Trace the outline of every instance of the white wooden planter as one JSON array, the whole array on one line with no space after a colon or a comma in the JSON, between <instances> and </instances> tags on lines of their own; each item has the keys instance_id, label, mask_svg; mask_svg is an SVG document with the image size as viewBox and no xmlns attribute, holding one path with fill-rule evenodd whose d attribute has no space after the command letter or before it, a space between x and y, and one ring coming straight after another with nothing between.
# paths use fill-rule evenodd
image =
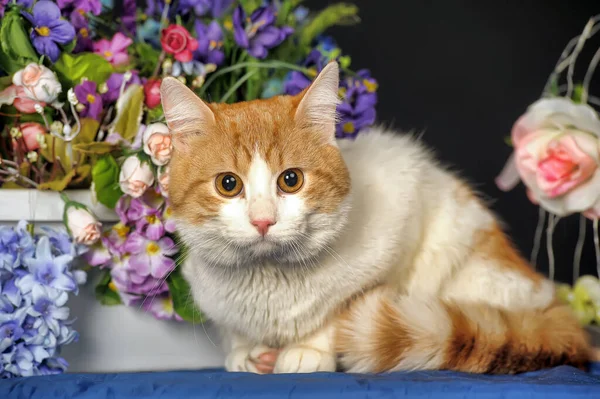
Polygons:
<instances>
[{"instance_id":1,"label":"white wooden planter","mask_svg":"<svg viewBox=\"0 0 600 399\"><path fill-rule=\"evenodd\" d=\"M207 325L194 326L188 323L168 322L157 320L137 309L124 306L104 306L97 302L94 295L94 285L97 280L97 274L91 273L88 282L80 291L79 295L70 299L68 305L71 309L71 315L77 318L75 328L80 334L79 342L66 346L62 354L70 364L69 372L113 372L177 370L222 367L224 360L223 354L219 346L219 338L215 329ZM62 222L63 203L57 193L28 190L0 190L0 225L13 225L23 219L34 222L38 225L59 226ZM81 190L66 191L70 198L89 206L103 222L118 222L118 217L110 210L101 205L92 205L89 191Z\"/></svg>"}]
</instances>

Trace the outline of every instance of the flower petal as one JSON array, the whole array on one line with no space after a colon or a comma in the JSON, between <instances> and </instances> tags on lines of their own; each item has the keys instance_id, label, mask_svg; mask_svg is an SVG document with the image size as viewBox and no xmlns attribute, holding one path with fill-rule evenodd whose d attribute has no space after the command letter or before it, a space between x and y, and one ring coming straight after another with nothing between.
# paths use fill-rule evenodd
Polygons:
<instances>
[{"instance_id":1,"label":"flower petal","mask_svg":"<svg viewBox=\"0 0 600 399\"><path fill-rule=\"evenodd\" d=\"M58 20L49 26L50 30L50 38L56 42L64 45L70 43L75 37L75 30L73 26L69 22L62 20Z\"/></svg>"},{"instance_id":2,"label":"flower petal","mask_svg":"<svg viewBox=\"0 0 600 399\"><path fill-rule=\"evenodd\" d=\"M50 1L44 0L36 2L33 8L33 17L35 21L35 26L48 26L61 17L60 9L57 5Z\"/></svg>"}]
</instances>

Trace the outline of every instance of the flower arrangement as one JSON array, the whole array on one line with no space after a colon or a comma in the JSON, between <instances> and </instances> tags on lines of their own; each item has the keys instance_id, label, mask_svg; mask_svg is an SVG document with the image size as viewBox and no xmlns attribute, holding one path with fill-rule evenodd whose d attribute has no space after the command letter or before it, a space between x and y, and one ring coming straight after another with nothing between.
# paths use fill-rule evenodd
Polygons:
<instances>
[{"instance_id":1,"label":"flower arrangement","mask_svg":"<svg viewBox=\"0 0 600 399\"><path fill-rule=\"evenodd\" d=\"M527 196L532 203L540 206L540 216L532 256L532 264L536 261L547 213L549 214L546 232L550 279L554 279L555 269L552 242L554 228L560 219L578 213L580 217L579 239L575 250L573 266L573 286L559 283L557 292L560 298L571 305L582 324L600 324L600 283L597 277L589 275L579 277L580 261L585 238L587 221L592 219L598 273L600 277L600 239L598 223L600 214L600 119L594 106L600 106L600 99L590 94L590 84L600 58L600 49L596 51L581 82L576 84L574 80L575 64L586 42L600 30L600 14L589 20L582 33L568 43L546 85L541 98L530 105L524 114L514 123L509 141L515 149L495 183L504 191L512 190L521 180L526 187ZM561 84L562 77L566 77L566 82Z\"/></svg>"},{"instance_id":2,"label":"flower arrangement","mask_svg":"<svg viewBox=\"0 0 600 399\"><path fill-rule=\"evenodd\" d=\"M60 355L60 348L77 339L77 333L73 330L69 316L69 309L65 306L69 295L78 293L78 286L86 280L86 272L72 268L73 259L85 249L73 244L67 232L48 229L44 229L43 234L31 234L31 225L21 221L16 228L0 226L0 378L53 374L60 373L66 369L67 363Z\"/></svg>"},{"instance_id":3,"label":"flower arrangement","mask_svg":"<svg viewBox=\"0 0 600 399\"><path fill-rule=\"evenodd\" d=\"M121 222L111 227L103 227L89 210L65 197L65 223L76 243L90 247L84 259L104 273L96 291L101 302L107 304L123 303L144 309L161 319L202 321L202 315L189 301L189 287L175 266L185 251L177 243L176 232L170 214L168 195L169 162L172 150L170 133L164 122L159 90L163 78L173 76L188 85L202 98L210 102L235 102L301 92L330 60L337 60L341 67L340 104L336 137L350 139L375 122L378 84L368 70L352 71L350 57L343 54L332 38L323 34L329 26L353 24L358 21L356 5L332 4L320 12L312 12L301 5L301 0L159 0L115 2L111 0L0 0L0 72L0 189L23 187L62 192L71 188L89 188L94 200L117 212Z\"/></svg>"}]
</instances>

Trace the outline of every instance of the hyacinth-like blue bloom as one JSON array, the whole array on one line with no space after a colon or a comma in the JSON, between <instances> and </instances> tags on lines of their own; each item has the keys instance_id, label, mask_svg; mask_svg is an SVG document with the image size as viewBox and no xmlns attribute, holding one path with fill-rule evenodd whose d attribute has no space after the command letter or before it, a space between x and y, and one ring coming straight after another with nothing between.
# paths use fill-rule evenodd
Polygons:
<instances>
[{"instance_id":1,"label":"hyacinth-like blue bloom","mask_svg":"<svg viewBox=\"0 0 600 399\"><path fill-rule=\"evenodd\" d=\"M21 222L16 228L0 227L0 297L0 378L55 374L64 372L68 366L65 360L60 357L60 347L77 340L78 334L73 329L69 320L69 310L66 305L70 293L76 293L79 284L85 281L85 273L81 271L71 270L73 258L82 253L82 247L74 245L64 230L43 229L43 236L33 236L28 232L27 223Z\"/></svg>"}]
</instances>

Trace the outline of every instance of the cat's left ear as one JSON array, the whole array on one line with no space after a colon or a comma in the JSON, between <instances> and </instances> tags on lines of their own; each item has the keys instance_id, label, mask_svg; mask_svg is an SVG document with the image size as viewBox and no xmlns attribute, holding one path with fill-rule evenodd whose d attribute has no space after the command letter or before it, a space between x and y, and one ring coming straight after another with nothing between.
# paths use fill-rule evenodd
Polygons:
<instances>
[{"instance_id":1,"label":"cat's left ear","mask_svg":"<svg viewBox=\"0 0 600 399\"><path fill-rule=\"evenodd\" d=\"M209 106L205 103L191 90L177 79L172 77L168 77L162 80L160 89L162 105L167 124L173 135L173 139L175 146L184 149L187 147L187 139L191 136L204 133L211 128L215 121L215 116Z\"/></svg>"},{"instance_id":2,"label":"cat's left ear","mask_svg":"<svg viewBox=\"0 0 600 399\"><path fill-rule=\"evenodd\" d=\"M337 119L336 109L340 101L338 96L339 84L339 68L337 62L333 61L328 63L309 87L304 93L296 111L295 118L298 123L308 125L320 131L323 135L326 142L335 145L335 131Z\"/></svg>"}]
</instances>

